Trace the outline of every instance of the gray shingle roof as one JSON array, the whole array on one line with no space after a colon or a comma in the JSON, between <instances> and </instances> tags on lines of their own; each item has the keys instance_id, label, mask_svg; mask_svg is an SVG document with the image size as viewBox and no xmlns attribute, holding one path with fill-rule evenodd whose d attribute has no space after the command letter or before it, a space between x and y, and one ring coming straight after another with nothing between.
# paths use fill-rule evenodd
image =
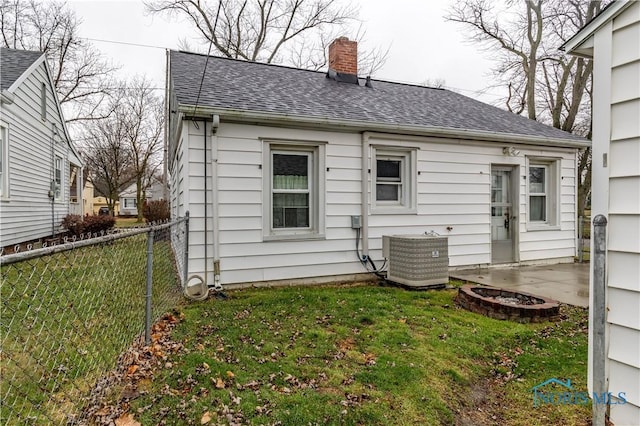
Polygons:
<instances>
[{"instance_id":1,"label":"gray shingle roof","mask_svg":"<svg viewBox=\"0 0 640 426\"><path fill-rule=\"evenodd\" d=\"M423 126L427 128L446 128L520 135L532 137L586 141L579 137L448 90L374 80L372 88L339 82L326 78L325 73L210 56L198 102L198 106L294 116L303 116L324 119L349 120L405 126ZM178 103L184 105L195 105L207 56L198 54L170 51L170 74Z\"/></svg>"},{"instance_id":2,"label":"gray shingle roof","mask_svg":"<svg viewBox=\"0 0 640 426\"><path fill-rule=\"evenodd\" d=\"M0 90L4 90L9 88L34 62L42 56L42 52L29 51L4 48L0 48Z\"/></svg>"}]
</instances>

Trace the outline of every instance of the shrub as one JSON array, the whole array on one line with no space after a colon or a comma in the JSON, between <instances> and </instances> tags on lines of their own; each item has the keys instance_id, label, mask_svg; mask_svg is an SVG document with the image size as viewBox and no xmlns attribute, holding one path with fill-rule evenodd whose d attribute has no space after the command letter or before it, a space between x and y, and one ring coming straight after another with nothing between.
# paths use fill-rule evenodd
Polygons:
<instances>
[{"instance_id":1,"label":"shrub","mask_svg":"<svg viewBox=\"0 0 640 426\"><path fill-rule=\"evenodd\" d=\"M71 235L79 236L83 232L84 228L83 220L82 216L74 214L68 214L63 220L61 225L65 229L71 233Z\"/></svg>"},{"instance_id":2,"label":"shrub","mask_svg":"<svg viewBox=\"0 0 640 426\"><path fill-rule=\"evenodd\" d=\"M115 226L116 220L113 216L107 215L94 215L86 215L83 222L84 226L84 233L99 233L102 231L107 231Z\"/></svg>"},{"instance_id":3,"label":"shrub","mask_svg":"<svg viewBox=\"0 0 640 426\"><path fill-rule=\"evenodd\" d=\"M170 211L168 202L165 200L154 200L152 201L145 201L143 208L143 215L147 222L157 222L164 221L170 218Z\"/></svg>"},{"instance_id":4,"label":"shrub","mask_svg":"<svg viewBox=\"0 0 640 426\"><path fill-rule=\"evenodd\" d=\"M73 235L77 236L88 233L99 233L113 228L115 224L115 218L111 216L99 215L86 215L84 218L79 215L68 214L62 221L62 226Z\"/></svg>"}]
</instances>

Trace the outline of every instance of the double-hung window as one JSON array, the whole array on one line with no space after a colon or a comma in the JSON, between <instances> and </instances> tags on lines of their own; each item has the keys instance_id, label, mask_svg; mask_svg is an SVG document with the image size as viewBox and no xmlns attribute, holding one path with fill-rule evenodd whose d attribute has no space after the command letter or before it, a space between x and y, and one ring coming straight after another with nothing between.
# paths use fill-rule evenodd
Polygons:
<instances>
[{"instance_id":1,"label":"double-hung window","mask_svg":"<svg viewBox=\"0 0 640 426\"><path fill-rule=\"evenodd\" d=\"M373 155L372 179L373 183L372 193L373 203L373 212L382 213L414 213L416 209L416 189L417 185L416 170L416 149L378 148L374 146Z\"/></svg>"},{"instance_id":2,"label":"double-hung window","mask_svg":"<svg viewBox=\"0 0 640 426\"><path fill-rule=\"evenodd\" d=\"M529 159L527 176L528 208L528 222L530 226L544 226L542 227L554 226L558 224L558 205L559 183L558 174L559 160L549 160Z\"/></svg>"},{"instance_id":3,"label":"double-hung window","mask_svg":"<svg viewBox=\"0 0 640 426\"><path fill-rule=\"evenodd\" d=\"M265 193L263 215L264 239L317 238L324 235L324 144L308 142L264 141L264 168L265 172L263 177Z\"/></svg>"},{"instance_id":4,"label":"double-hung window","mask_svg":"<svg viewBox=\"0 0 640 426\"><path fill-rule=\"evenodd\" d=\"M380 203L389 203L393 205L401 205L404 200L404 189L407 183L402 184L405 176L404 170L407 165L403 156L386 155L388 156L376 156L376 200Z\"/></svg>"},{"instance_id":5,"label":"double-hung window","mask_svg":"<svg viewBox=\"0 0 640 426\"><path fill-rule=\"evenodd\" d=\"M532 222L541 222L546 223L549 215L548 209L549 183L549 167L546 165L530 165L529 170L529 220Z\"/></svg>"},{"instance_id":6,"label":"double-hung window","mask_svg":"<svg viewBox=\"0 0 640 426\"><path fill-rule=\"evenodd\" d=\"M311 194L313 178L310 172L313 170L313 153L304 151L297 152L273 150L271 155L272 165L272 224L274 229L310 229L310 214L313 202Z\"/></svg>"}]
</instances>

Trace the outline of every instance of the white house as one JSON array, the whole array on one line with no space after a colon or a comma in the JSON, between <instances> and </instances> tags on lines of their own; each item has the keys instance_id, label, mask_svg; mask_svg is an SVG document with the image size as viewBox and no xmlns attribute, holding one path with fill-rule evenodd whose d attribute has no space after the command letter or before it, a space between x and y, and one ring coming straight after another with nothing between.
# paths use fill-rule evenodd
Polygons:
<instances>
[{"instance_id":1,"label":"white house","mask_svg":"<svg viewBox=\"0 0 640 426\"><path fill-rule=\"evenodd\" d=\"M137 192L137 187L135 182L134 182L122 191L119 198L120 206L119 215L126 216L137 216L138 213L136 196ZM149 201L156 200L164 199L164 184L157 178L153 177L149 186L145 191L144 199Z\"/></svg>"},{"instance_id":2,"label":"white house","mask_svg":"<svg viewBox=\"0 0 640 426\"><path fill-rule=\"evenodd\" d=\"M608 353L606 366L609 390L616 394L620 391L626 392L627 403L611 405L610 418L614 425L640 425L640 2L619 0L612 3L582 29L563 46L568 53L593 59L593 115L592 216L602 214L608 218L608 230L606 280Z\"/></svg>"},{"instance_id":3,"label":"white house","mask_svg":"<svg viewBox=\"0 0 640 426\"><path fill-rule=\"evenodd\" d=\"M82 214L82 162L69 137L44 53L2 48L0 52L0 199L0 247L49 236L60 231L61 220L69 213Z\"/></svg>"},{"instance_id":4,"label":"white house","mask_svg":"<svg viewBox=\"0 0 640 426\"><path fill-rule=\"evenodd\" d=\"M189 275L201 275L209 285L237 286L249 283L316 282L359 279L367 270L359 258L367 256L382 266L382 235L434 232L448 237L450 267L573 262L576 251L577 151L590 143L586 140L447 90L357 78L356 43L341 37L330 46L330 70L325 73L174 51L169 54L168 84L169 160L172 216L181 216L190 211Z\"/></svg>"}]
</instances>

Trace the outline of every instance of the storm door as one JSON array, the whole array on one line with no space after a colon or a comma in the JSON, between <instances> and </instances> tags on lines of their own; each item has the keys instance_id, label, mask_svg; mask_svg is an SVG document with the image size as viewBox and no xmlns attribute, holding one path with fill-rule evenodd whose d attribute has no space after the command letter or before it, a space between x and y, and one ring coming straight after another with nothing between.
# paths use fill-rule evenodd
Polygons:
<instances>
[{"instance_id":1,"label":"storm door","mask_svg":"<svg viewBox=\"0 0 640 426\"><path fill-rule=\"evenodd\" d=\"M514 236L517 231L516 214L515 214L513 202L515 198L514 178L514 168L508 167L492 166L491 175L491 217L492 263L510 263L515 261L515 240Z\"/></svg>"}]
</instances>

